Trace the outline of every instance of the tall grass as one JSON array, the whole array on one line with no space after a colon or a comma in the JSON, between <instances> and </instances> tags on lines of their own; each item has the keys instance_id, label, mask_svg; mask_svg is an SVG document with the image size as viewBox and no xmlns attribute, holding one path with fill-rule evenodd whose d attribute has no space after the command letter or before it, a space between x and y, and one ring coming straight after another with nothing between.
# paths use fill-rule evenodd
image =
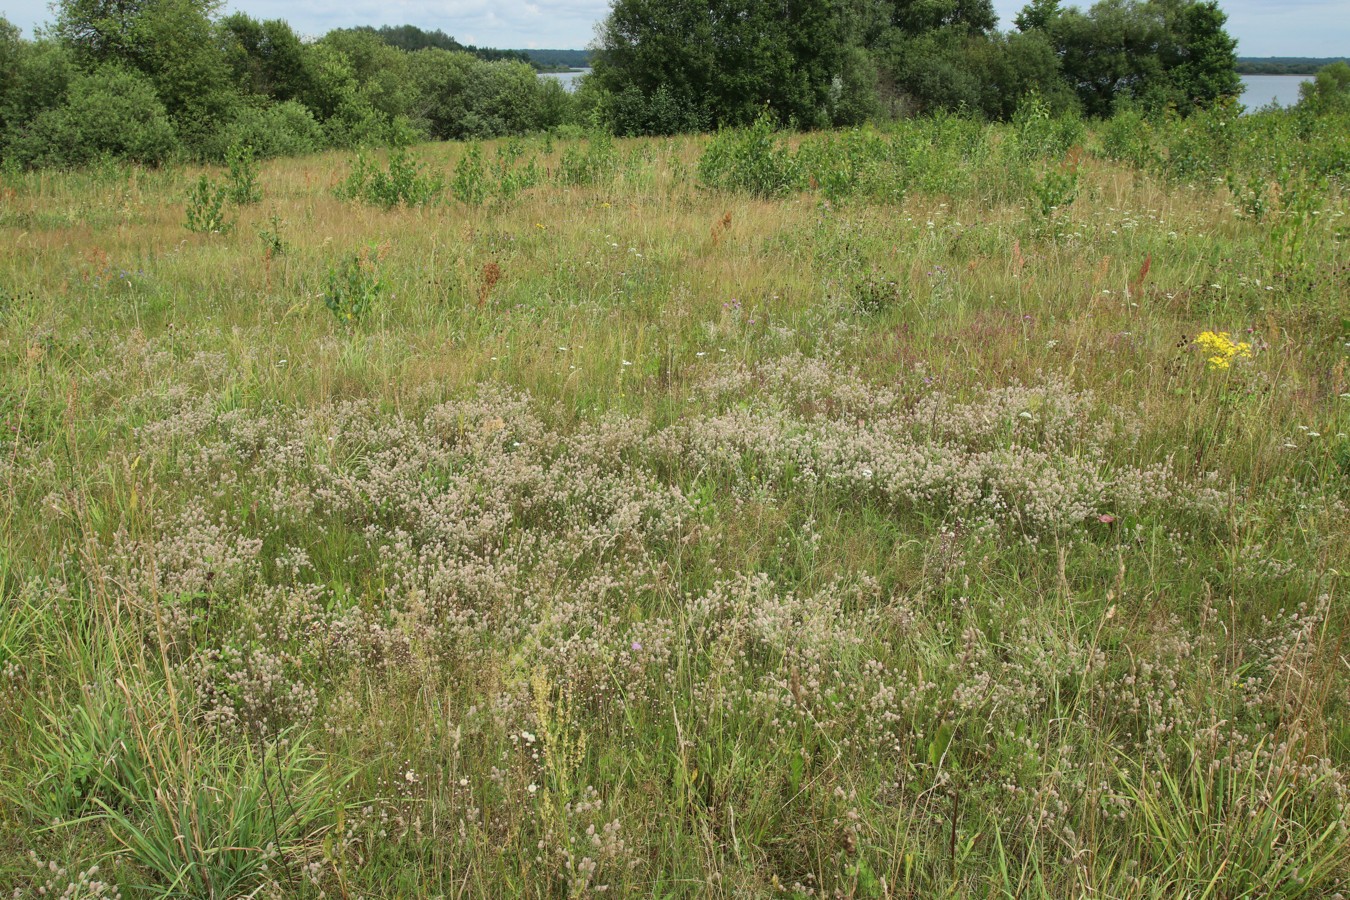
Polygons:
<instances>
[{"instance_id":1,"label":"tall grass","mask_svg":"<svg viewBox=\"0 0 1350 900\"><path fill-rule=\"evenodd\" d=\"M469 896L1334 897L1350 879L1350 737L1342 573L1350 566L1350 308L1345 257L1349 131L1341 120L1218 111L1164 123L1124 115L1088 130L1028 106L1009 127L944 118L829 134L734 133L667 140L551 139L401 149L385 165L335 154L258 164L248 203L221 202L226 228L184 230L188 190L223 173L118 167L6 177L0 209L0 482L0 889L19 897Z\"/></svg>"}]
</instances>

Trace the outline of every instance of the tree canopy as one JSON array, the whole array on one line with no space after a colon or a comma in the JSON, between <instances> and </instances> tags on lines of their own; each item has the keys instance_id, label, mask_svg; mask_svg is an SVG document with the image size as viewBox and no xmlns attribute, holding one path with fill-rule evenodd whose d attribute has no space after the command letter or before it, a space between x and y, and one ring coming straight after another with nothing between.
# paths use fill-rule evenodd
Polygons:
<instances>
[{"instance_id":1,"label":"tree canopy","mask_svg":"<svg viewBox=\"0 0 1350 900\"><path fill-rule=\"evenodd\" d=\"M1225 31L1226 17L1214 0L1102 0L1085 12L1077 7L1061 8L1057 0L1036 0L1021 11L1016 21L1021 32L1045 34L1060 59L1063 80L1074 90L1088 115L1109 116L1122 101L1155 110L1171 107L1181 112L1240 94L1240 80L1236 70L1236 42Z\"/></svg>"},{"instance_id":2,"label":"tree canopy","mask_svg":"<svg viewBox=\"0 0 1350 900\"><path fill-rule=\"evenodd\" d=\"M83 151L62 150L60 143L83 133L101 154L150 161L178 157L221 159L233 144L247 143L260 153L288 153L406 139L410 135L461 139L520 133L566 123L603 126L618 134L664 134L747 124L767 115L781 125L814 128L941 110L994 119L1008 118L1030 100L1054 114L1106 116L1127 105L1149 116L1171 110L1182 115L1239 93L1233 42L1216 0L1102 0L1085 9L1055 0L1031 0L1015 19L1016 31L998 32L992 0L614 0L591 51L542 51L541 59L593 62L594 72L572 96L555 81L537 78L527 52L469 47L443 31L410 25L337 29L316 40L302 40L285 21L221 13L221 0L58 0L54 24L30 41L0 18L0 159L26 165L79 164ZM1335 72L1321 77L1308 106L1338 107L1340 94ZM77 127L79 116L95 117L101 130ZM119 87L120 95L99 88L99 80Z\"/></svg>"},{"instance_id":3,"label":"tree canopy","mask_svg":"<svg viewBox=\"0 0 1350 900\"><path fill-rule=\"evenodd\" d=\"M766 106L778 119L812 127L831 123L832 80L842 68L845 49L841 14L831 0L712 0L698 3L663 0L618 0L603 25L593 64L599 84L614 95L669 105L668 116L713 124L747 124ZM663 131L660 123L650 122L642 131Z\"/></svg>"},{"instance_id":4,"label":"tree canopy","mask_svg":"<svg viewBox=\"0 0 1350 900\"><path fill-rule=\"evenodd\" d=\"M1025 96L1035 93L1055 111L1108 115L1123 101L1151 110L1175 109L1181 113L1239 93L1233 40L1224 29L1226 18L1214 0L1103 0L1086 11L1051 0L1032 0L1016 18L1017 32L1000 35L991 0L616 0L600 29L594 54L598 83L607 97L610 122L623 133L650 133L686 129L692 119L710 125L743 124L766 108L779 122L810 126L847 122L880 112L896 115L944 108L996 118L1009 116Z\"/></svg>"},{"instance_id":5,"label":"tree canopy","mask_svg":"<svg viewBox=\"0 0 1350 900\"><path fill-rule=\"evenodd\" d=\"M259 21L241 12L221 17L218 0L62 0L54 6L55 22L34 40L24 40L16 28L0 18L0 161L28 166L80 165L106 156L155 164L172 158L223 159L232 146L247 145L260 154L294 153L403 139L407 136L486 137L527 132L557 125L573 105L557 82L538 79L523 52L467 48L443 32L410 26L334 30L316 41L303 41L284 20Z\"/></svg>"}]
</instances>

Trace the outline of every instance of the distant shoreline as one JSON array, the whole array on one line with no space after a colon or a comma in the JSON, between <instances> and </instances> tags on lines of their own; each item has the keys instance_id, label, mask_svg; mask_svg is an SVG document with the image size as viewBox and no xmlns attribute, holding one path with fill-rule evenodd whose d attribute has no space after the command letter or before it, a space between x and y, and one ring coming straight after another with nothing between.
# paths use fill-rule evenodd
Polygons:
<instances>
[{"instance_id":1,"label":"distant shoreline","mask_svg":"<svg viewBox=\"0 0 1350 900\"><path fill-rule=\"evenodd\" d=\"M1314 58L1310 57L1238 57L1235 70L1241 75L1313 75L1325 66L1338 61L1350 61L1349 57Z\"/></svg>"}]
</instances>

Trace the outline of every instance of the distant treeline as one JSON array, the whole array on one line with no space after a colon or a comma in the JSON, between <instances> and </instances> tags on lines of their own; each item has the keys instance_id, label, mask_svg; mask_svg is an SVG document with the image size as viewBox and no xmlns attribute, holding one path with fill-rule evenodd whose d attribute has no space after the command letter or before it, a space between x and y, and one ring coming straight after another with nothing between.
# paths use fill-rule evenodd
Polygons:
<instances>
[{"instance_id":1,"label":"distant treeline","mask_svg":"<svg viewBox=\"0 0 1350 900\"><path fill-rule=\"evenodd\" d=\"M1339 61L1350 61L1350 57L1342 58L1268 57L1262 58L1238 58L1236 67L1239 74L1248 75L1313 75L1326 66Z\"/></svg>"},{"instance_id":2,"label":"distant treeline","mask_svg":"<svg viewBox=\"0 0 1350 900\"><path fill-rule=\"evenodd\" d=\"M586 50L552 49L529 49L521 51L508 51L526 55L537 67L548 69L578 69L590 67L590 51Z\"/></svg>"},{"instance_id":3,"label":"distant treeline","mask_svg":"<svg viewBox=\"0 0 1350 900\"><path fill-rule=\"evenodd\" d=\"M372 33L389 45L410 52L426 49L437 49L449 51L465 52L487 61L510 60L529 64L533 62L524 50L484 48L462 44L439 29L427 31L412 25L378 27L360 26L352 30Z\"/></svg>"},{"instance_id":4,"label":"distant treeline","mask_svg":"<svg viewBox=\"0 0 1350 900\"><path fill-rule=\"evenodd\" d=\"M486 61L508 60L526 63L541 71L566 71L590 66L589 51L565 49L498 49L462 44L440 29L426 30L410 24L396 26L360 26L350 30L372 34L390 46L409 52L431 49L468 53Z\"/></svg>"},{"instance_id":5,"label":"distant treeline","mask_svg":"<svg viewBox=\"0 0 1350 900\"><path fill-rule=\"evenodd\" d=\"M1016 32L1000 33L991 0L865 0L836 4L786 0L615 0L593 50L498 50L461 44L448 34L411 25L338 29L305 41L282 19L259 21L241 12L219 17L217 0L60 0L52 6L57 20L30 40L0 17L0 168L73 167L110 159L156 164L177 160L220 161L240 152L271 156L431 139L473 140L559 128L605 129L617 135L664 134L743 126L768 116L778 125L808 130L938 112L1003 121L1027 109L1052 117L1107 117L1126 109L1151 117L1182 116L1235 99L1241 87L1224 14L1213 0L1113 0L1082 9L1052 0L1032 0L1016 18ZM1307 108L1325 112L1350 107L1350 65L1323 67L1303 93ZM557 79L537 77L540 67L579 67L591 63L595 70L570 94Z\"/></svg>"},{"instance_id":6,"label":"distant treeline","mask_svg":"<svg viewBox=\"0 0 1350 900\"><path fill-rule=\"evenodd\" d=\"M407 24L398 26L382 26L378 28L363 26L352 30L372 33L389 45L408 52L426 49L466 52L486 61L506 60L527 63L542 71L570 70L590 66L589 51L569 49L499 49L462 44L440 29L426 30Z\"/></svg>"},{"instance_id":7,"label":"distant treeline","mask_svg":"<svg viewBox=\"0 0 1350 900\"><path fill-rule=\"evenodd\" d=\"M260 21L240 12L217 18L215 0L62 0L53 6L57 20L29 41L7 20L0 18L0 166L25 168L82 166L110 158L154 165L176 160L221 161L241 149L263 157L430 139L475 139L533 132L591 120L589 112L554 79L537 77L537 67L524 52L466 46L443 32L410 26L336 29L315 40L302 39L285 20Z\"/></svg>"}]
</instances>

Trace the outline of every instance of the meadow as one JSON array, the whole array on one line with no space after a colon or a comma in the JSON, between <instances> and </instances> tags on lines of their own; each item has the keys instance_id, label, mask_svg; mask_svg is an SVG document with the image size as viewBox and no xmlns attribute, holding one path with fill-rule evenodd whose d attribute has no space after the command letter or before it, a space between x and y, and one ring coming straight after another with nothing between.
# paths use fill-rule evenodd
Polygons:
<instances>
[{"instance_id":1,"label":"meadow","mask_svg":"<svg viewBox=\"0 0 1350 900\"><path fill-rule=\"evenodd\" d=\"M1334 898L1350 886L1350 660L1344 590L1350 566L1350 122L1288 113L1215 111L1157 124L1127 114L1089 126L1031 105L1006 126L942 116L844 132L783 136L766 126L702 137L620 140L582 133L255 162L243 151L221 170L101 165L71 173L5 173L0 190L0 718L0 894L30 897L879 897Z\"/></svg>"}]
</instances>

